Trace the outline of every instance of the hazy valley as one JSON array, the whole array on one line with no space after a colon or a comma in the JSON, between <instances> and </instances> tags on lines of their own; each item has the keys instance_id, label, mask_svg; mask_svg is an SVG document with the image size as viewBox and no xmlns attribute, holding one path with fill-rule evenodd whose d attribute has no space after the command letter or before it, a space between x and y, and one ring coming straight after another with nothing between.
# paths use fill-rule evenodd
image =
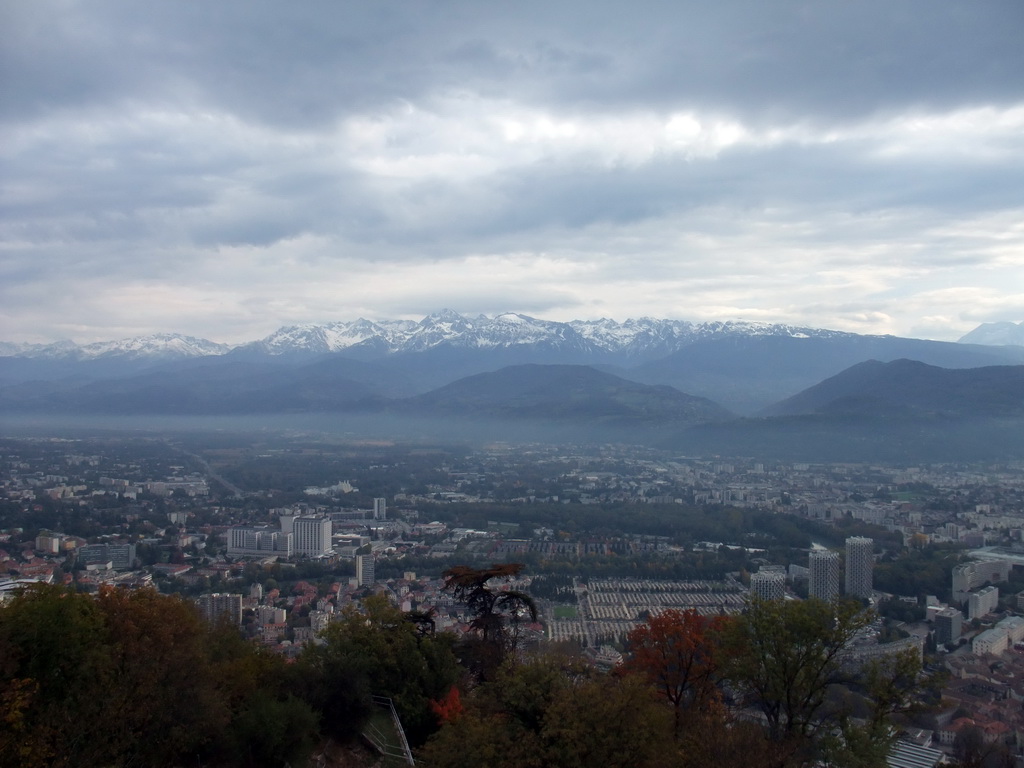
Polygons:
<instances>
[{"instance_id":1,"label":"hazy valley","mask_svg":"<svg viewBox=\"0 0 1024 768\"><path fill-rule=\"evenodd\" d=\"M735 323L694 324L646 318L640 320L558 323L512 314L470 319L447 310L419 321L356 322L285 328L260 341L231 348L200 339L168 335L75 347L68 344L16 349L0 359L0 412L14 422L100 418L217 417L258 425L292 423L339 431L408 438L622 441L701 453L865 459L877 452L878 458L993 459L1021 454L1024 444L1019 427L1024 411L1024 346L941 342L765 324Z\"/></svg>"}]
</instances>

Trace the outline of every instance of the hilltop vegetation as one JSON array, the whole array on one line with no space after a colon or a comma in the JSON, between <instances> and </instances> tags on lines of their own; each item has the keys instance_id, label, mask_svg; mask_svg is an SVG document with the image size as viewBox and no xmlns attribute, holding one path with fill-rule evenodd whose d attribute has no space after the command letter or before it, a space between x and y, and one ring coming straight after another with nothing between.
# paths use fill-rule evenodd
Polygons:
<instances>
[{"instance_id":1,"label":"hilltop vegetation","mask_svg":"<svg viewBox=\"0 0 1024 768\"><path fill-rule=\"evenodd\" d=\"M446 694L459 677L450 635L420 636L413 623L382 600L367 600L365 615L353 611L331 626L322 645L309 646L293 664L242 639L235 627L204 625L190 602L149 591L104 590L94 597L55 587L31 587L0 608L0 764L6 766L144 766L151 768L189 764L237 766L299 765L323 736L343 741L355 739L372 711L371 692L393 697L412 738L423 740L434 728L429 702Z\"/></svg>"},{"instance_id":2,"label":"hilltop vegetation","mask_svg":"<svg viewBox=\"0 0 1024 768\"><path fill-rule=\"evenodd\" d=\"M892 733L889 717L912 701L918 688L916 658L898 657L854 674L840 664L840 650L866 620L856 604L831 606L820 602L754 603L742 617L711 622L676 610L651 619L630 635L633 659L616 673L602 673L563 652L519 654L514 622L529 596L491 591L487 577L515 575L519 566L505 565L496 572L466 568L449 570L449 587L469 601L475 631L463 637L432 631L430 616L402 614L382 597L367 598L361 612L350 609L291 664L241 639L234 627L204 625L189 602L148 591L103 590L95 597L44 585L25 590L0 608L0 763L6 766L247 766L300 765L326 737L343 744L355 740L373 711L372 694L391 697L422 763L429 766L699 766L801 766L825 759L836 765L882 765ZM765 728L735 714L741 709L763 713Z\"/></svg>"}]
</instances>

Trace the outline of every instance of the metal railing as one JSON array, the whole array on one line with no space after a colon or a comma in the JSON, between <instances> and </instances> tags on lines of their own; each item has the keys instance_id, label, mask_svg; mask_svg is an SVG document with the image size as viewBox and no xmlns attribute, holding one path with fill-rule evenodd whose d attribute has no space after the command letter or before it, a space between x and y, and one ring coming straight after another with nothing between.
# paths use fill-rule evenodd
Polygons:
<instances>
[{"instance_id":1,"label":"metal railing","mask_svg":"<svg viewBox=\"0 0 1024 768\"><path fill-rule=\"evenodd\" d=\"M402 725L391 699L386 697L378 696L371 696L373 703L385 710L389 715L394 729L392 735L397 735L399 743L394 745L394 739L389 739L387 735L370 720L363 732L363 736L385 757L402 760L410 766L414 766L415 762Z\"/></svg>"}]
</instances>

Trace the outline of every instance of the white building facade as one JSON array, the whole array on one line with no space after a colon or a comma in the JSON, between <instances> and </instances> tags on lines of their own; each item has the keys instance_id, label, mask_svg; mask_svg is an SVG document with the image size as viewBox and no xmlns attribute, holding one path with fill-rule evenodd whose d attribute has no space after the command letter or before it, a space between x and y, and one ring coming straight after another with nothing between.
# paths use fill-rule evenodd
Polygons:
<instances>
[{"instance_id":1,"label":"white building facade","mask_svg":"<svg viewBox=\"0 0 1024 768\"><path fill-rule=\"evenodd\" d=\"M266 528L258 528L239 526L228 529L227 535L228 543L227 554L231 556L254 557L268 557L275 556L285 558L292 557L293 551L292 534Z\"/></svg>"},{"instance_id":2,"label":"white building facade","mask_svg":"<svg viewBox=\"0 0 1024 768\"><path fill-rule=\"evenodd\" d=\"M1009 577L1010 570L1012 566L1011 562L1000 560L990 560L965 563L955 566L952 572L952 586L953 600L962 605L967 600L970 592L987 583L996 583L1006 581Z\"/></svg>"},{"instance_id":3,"label":"white building facade","mask_svg":"<svg viewBox=\"0 0 1024 768\"><path fill-rule=\"evenodd\" d=\"M969 620L982 617L992 612L998 607L999 593L998 587L994 586L989 586L972 593L968 596L968 616Z\"/></svg>"},{"instance_id":4,"label":"white building facade","mask_svg":"<svg viewBox=\"0 0 1024 768\"><path fill-rule=\"evenodd\" d=\"M760 571L751 575L750 583L751 593L760 599L765 600L781 600L785 598L785 575L777 572L766 572Z\"/></svg>"},{"instance_id":5,"label":"white building facade","mask_svg":"<svg viewBox=\"0 0 1024 768\"><path fill-rule=\"evenodd\" d=\"M320 557L332 553L332 524L329 518L312 516L310 517L302 516L294 518L292 525L293 546L295 554L310 557Z\"/></svg>"},{"instance_id":6,"label":"white building facade","mask_svg":"<svg viewBox=\"0 0 1024 768\"><path fill-rule=\"evenodd\" d=\"M870 598L873 587L873 571L874 561L873 552L874 544L871 538L857 536L846 539L846 558L845 591L847 595L860 598Z\"/></svg>"},{"instance_id":7,"label":"white building facade","mask_svg":"<svg viewBox=\"0 0 1024 768\"><path fill-rule=\"evenodd\" d=\"M840 556L835 552L818 550L811 552L809 559L808 576L808 596L826 601L831 601L838 597L840 589Z\"/></svg>"},{"instance_id":8,"label":"white building facade","mask_svg":"<svg viewBox=\"0 0 1024 768\"><path fill-rule=\"evenodd\" d=\"M355 559L357 584L360 586L365 586L372 585L375 581L375 577L374 558L372 554L357 555Z\"/></svg>"}]
</instances>

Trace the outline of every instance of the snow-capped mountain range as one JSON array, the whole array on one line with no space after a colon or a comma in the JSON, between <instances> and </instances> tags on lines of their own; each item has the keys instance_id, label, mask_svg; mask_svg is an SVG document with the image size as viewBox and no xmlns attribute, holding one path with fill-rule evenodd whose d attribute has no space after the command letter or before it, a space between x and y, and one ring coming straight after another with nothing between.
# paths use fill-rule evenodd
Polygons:
<instances>
[{"instance_id":1,"label":"snow-capped mountain range","mask_svg":"<svg viewBox=\"0 0 1024 768\"><path fill-rule=\"evenodd\" d=\"M516 313L470 317L446 309L419 320L361 320L285 327L258 341L231 346L174 333L78 346L69 342L50 345L6 345L0 348L0 412L218 414L303 412L384 408L383 403L410 400L405 406L392 405L393 414L420 407L410 399L486 373L488 394L516 370L540 392L551 386L573 386L578 376L611 375L641 386L668 387L689 396L705 399L736 414L752 415L865 361L911 360L941 368L958 369L1024 365L1024 346L987 346L857 334L779 324L742 322L697 323L651 318L554 322ZM628 401L635 394L641 404L663 401L663 394L630 389L632 384L599 385L591 379L599 391L633 392L624 401L587 411L594 419L612 418L612 411L632 408ZM548 375L554 368L585 368L591 371L559 377ZM457 392L446 392L455 412L469 406ZM551 413L559 418L576 406L561 400Z\"/></svg>"},{"instance_id":2,"label":"snow-capped mountain range","mask_svg":"<svg viewBox=\"0 0 1024 768\"><path fill-rule=\"evenodd\" d=\"M170 360L224 354L233 350L232 346L181 334L162 333L145 336L80 345L70 341L62 341L47 345L0 342L0 356L9 357L44 358L70 360L84 360L117 358L134 359L157 358Z\"/></svg>"},{"instance_id":3,"label":"snow-capped mountain range","mask_svg":"<svg viewBox=\"0 0 1024 768\"><path fill-rule=\"evenodd\" d=\"M234 351L272 355L333 353L347 351L382 355L422 351L446 345L466 349L496 349L529 346L555 351L622 355L635 360L668 354L697 341L732 336L781 336L795 338L830 338L855 334L769 323L733 322L694 323L646 317L619 322L609 319L562 322L547 321L516 313L469 318L451 310L442 310L417 322L409 320L363 320L287 326L260 340L234 346L178 334L162 334L81 345L66 341L47 345L0 342L0 356L73 360L109 359L116 357L132 359L150 358L171 359L221 355Z\"/></svg>"}]
</instances>

